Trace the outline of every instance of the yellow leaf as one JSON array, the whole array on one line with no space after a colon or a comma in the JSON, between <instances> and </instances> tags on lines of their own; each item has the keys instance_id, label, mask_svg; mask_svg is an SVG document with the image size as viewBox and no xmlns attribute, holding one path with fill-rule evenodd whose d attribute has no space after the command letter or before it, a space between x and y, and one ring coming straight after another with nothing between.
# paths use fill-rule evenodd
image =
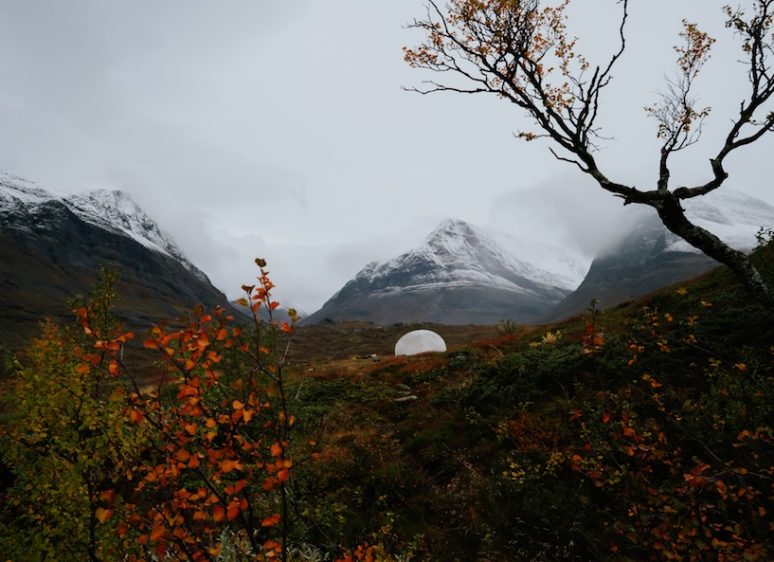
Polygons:
<instances>
[{"instance_id":1,"label":"yellow leaf","mask_svg":"<svg viewBox=\"0 0 774 562\"><path fill-rule=\"evenodd\" d=\"M222 461L219 466L220 470L224 473L228 473L236 469L242 470L243 464L236 460L231 460L227 459Z\"/></svg>"},{"instance_id":2,"label":"yellow leaf","mask_svg":"<svg viewBox=\"0 0 774 562\"><path fill-rule=\"evenodd\" d=\"M113 510L100 507L95 510L95 516L98 521L103 524L112 516Z\"/></svg>"},{"instance_id":3,"label":"yellow leaf","mask_svg":"<svg viewBox=\"0 0 774 562\"><path fill-rule=\"evenodd\" d=\"M541 343L545 345L550 345L555 343L558 341L560 334L559 330L556 333L548 331L543 337Z\"/></svg>"}]
</instances>

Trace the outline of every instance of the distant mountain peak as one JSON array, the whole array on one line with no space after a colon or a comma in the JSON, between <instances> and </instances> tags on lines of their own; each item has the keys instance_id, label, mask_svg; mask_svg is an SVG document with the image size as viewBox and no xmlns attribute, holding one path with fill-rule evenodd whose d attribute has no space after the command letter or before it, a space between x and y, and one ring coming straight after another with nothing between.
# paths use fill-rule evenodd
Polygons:
<instances>
[{"instance_id":1,"label":"distant mountain peak","mask_svg":"<svg viewBox=\"0 0 774 562\"><path fill-rule=\"evenodd\" d=\"M460 219L451 218L447 218L440 223L427 237L428 242L434 239L443 238L465 238L475 236L475 228L469 223Z\"/></svg>"},{"instance_id":2,"label":"distant mountain peak","mask_svg":"<svg viewBox=\"0 0 774 562\"><path fill-rule=\"evenodd\" d=\"M528 321L538 316L566 295L575 286L568 286L567 264L561 265L566 256L561 249L552 248L552 253L559 258L541 260L541 265L548 265L547 269L514 255L504 248L487 231L459 219L446 219L430 232L422 244L382 263L370 262L316 313L308 319L311 323L326 318L370 320L381 323L400 321L428 321L454 323L492 323L507 318ZM533 254L543 254L547 248L543 245L521 241L520 250L531 249Z\"/></svg>"},{"instance_id":3,"label":"distant mountain peak","mask_svg":"<svg viewBox=\"0 0 774 562\"><path fill-rule=\"evenodd\" d=\"M206 275L188 260L169 235L165 234L154 220L123 190L96 189L85 193L66 196L58 196L29 181L7 173L0 173L0 211L11 212L18 211L33 212L37 206L47 202L57 202L64 205L79 218L93 225L128 237L154 251L170 256L178 261L199 279L207 280Z\"/></svg>"},{"instance_id":4,"label":"distant mountain peak","mask_svg":"<svg viewBox=\"0 0 774 562\"><path fill-rule=\"evenodd\" d=\"M774 226L774 207L762 200L740 191L718 189L704 196L690 199L685 202L686 216L696 224L705 228L737 250L751 251L757 243L755 235L761 227L770 228ZM668 251L701 253L685 241L670 233Z\"/></svg>"},{"instance_id":5,"label":"distant mountain peak","mask_svg":"<svg viewBox=\"0 0 774 562\"><path fill-rule=\"evenodd\" d=\"M396 290L400 285L403 289L430 286L493 285L500 286L511 285L512 290L517 290L513 277L531 278L535 272L530 266L507 254L485 233L467 222L456 219L447 219L432 231L422 244L384 263L370 262L355 277L385 291ZM406 274L410 274L410 280L406 279Z\"/></svg>"},{"instance_id":6,"label":"distant mountain peak","mask_svg":"<svg viewBox=\"0 0 774 562\"><path fill-rule=\"evenodd\" d=\"M485 245L495 249L496 244L470 224L458 219L446 219L428 235L424 244L437 255L458 258L463 255L476 253L478 247Z\"/></svg>"},{"instance_id":7,"label":"distant mountain peak","mask_svg":"<svg viewBox=\"0 0 774 562\"><path fill-rule=\"evenodd\" d=\"M106 265L117 274L115 312L122 323L131 331L144 330L157 322L180 317L199 303L206 307L229 306L226 297L211 284L204 275L184 258L172 241L163 234L156 223L122 191L104 190L66 197L50 193L32 183L0 172L0 277L2 284L0 295L0 338L11 350L24 345L26 338L38 331L40 318L71 319L71 309L66 300L74 295L86 293L98 279L100 267Z\"/></svg>"},{"instance_id":8,"label":"distant mountain peak","mask_svg":"<svg viewBox=\"0 0 774 562\"><path fill-rule=\"evenodd\" d=\"M576 290L542 320L554 321L585 311L591 298L599 301L601 307L609 307L703 273L719 264L685 241L667 230L653 209L642 207L632 210L628 213L630 229L596 256L586 277ZM770 229L774 224L774 207L761 200L738 191L718 190L707 195L687 200L684 204L686 215L695 224L708 230L737 250L750 251L756 244L755 235L761 227Z\"/></svg>"}]
</instances>

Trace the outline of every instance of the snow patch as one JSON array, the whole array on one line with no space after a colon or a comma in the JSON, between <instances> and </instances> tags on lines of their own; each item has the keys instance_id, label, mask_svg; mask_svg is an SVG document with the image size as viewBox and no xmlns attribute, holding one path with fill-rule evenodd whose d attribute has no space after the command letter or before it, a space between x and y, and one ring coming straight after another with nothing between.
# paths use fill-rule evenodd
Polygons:
<instances>
[{"instance_id":1,"label":"snow patch","mask_svg":"<svg viewBox=\"0 0 774 562\"><path fill-rule=\"evenodd\" d=\"M43 189L37 187L34 183L0 171L0 209L7 209L20 206L33 205L41 203L54 198L55 197Z\"/></svg>"},{"instance_id":2,"label":"snow patch","mask_svg":"<svg viewBox=\"0 0 774 562\"><path fill-rule=\"evenodd\" d=\"M717 190L703 197L689 199L683 203L688 218L697 225L706 229L737 250L750 251L757 245L756 235L761 228L774 228L774 207L759 199L740 192ZM687 252L700 253L702 252L669 232L666 252Z\"/></svg>"},{"instance_id":3,"label":"snow patch","mask_svg":"<svg viewBox=\"0 0 774 562\"><path fill-rule=\"evenodd\" d=\"M569 291L578 287L589 266L561 248L491 233L460 220L446 219L425 240L422 245L382 264L370 263L357 274L355 281L373 286L385 284L376 291L386 293L398 291L433 289L457 287L489 287L506 290L521 294L535 293L534 284L543 287L552 287ZM407 272L411 272L411 277L407 285L402 282L392 285L390 280L399 279ZM512 253L505 250L494 236L506 241L517 251Z\"/></svg>"}]
</instances>

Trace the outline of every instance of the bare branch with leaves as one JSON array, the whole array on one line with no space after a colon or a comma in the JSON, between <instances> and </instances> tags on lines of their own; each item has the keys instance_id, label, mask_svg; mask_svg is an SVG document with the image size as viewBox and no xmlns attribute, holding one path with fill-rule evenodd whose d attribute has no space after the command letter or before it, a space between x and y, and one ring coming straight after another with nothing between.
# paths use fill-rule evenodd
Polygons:
<instances>
[{"instance_id":1,"label":"bare branch with leaves","mask_svg":"<svg viewBox=\"0 0 774 562\"><path fill-rule=\"evenodd\" d=\"M774 111L765 109L774 92L774 80L769 63L774 52L773 18L774 0L755 0L751 16L741 9L724 8L728 26L740 37L751 88L720 149L710 161L712 177L702 185L670 188L670 156L697 143L711 108L699 106L694 93L695 82L707 61L715 39L687 20L683 20L682 44L676 47L678 72L658 101L645 109L658 123L657 135L663 142L660 150L658 183L649 190L609 179L596 160L597 144L602 137L596 121L602 108L601 93L609 85L626 49L626 26L629 19L629 0L619 0L618 49L602 64L593 64L577 50L577 38L567 32L567 9L571 0L550 4L536 0L451 0L444 8L435 0L429 0L425 18L416 20L408 27L425 32L426 40L416 47L403 49L407 64L442 75L444 80L427 81L423 87L409 89L423 94L443 92L494 94L524 110L536 126L537 131L518 131L516 137L528 141L546 138L555 146L548 148L559 161L571 163L595 179L602 188L623 199L624 204L637 203L654 207L665 227L711 257L730 267L759 301L773 305L772 293L744 253L733 249L710 232L692 223L686 216L680 201L706 194L720 187L729 175L723 167L724 159L737 149L757 141L774 128Z\"/></svg>"}]
</instances>

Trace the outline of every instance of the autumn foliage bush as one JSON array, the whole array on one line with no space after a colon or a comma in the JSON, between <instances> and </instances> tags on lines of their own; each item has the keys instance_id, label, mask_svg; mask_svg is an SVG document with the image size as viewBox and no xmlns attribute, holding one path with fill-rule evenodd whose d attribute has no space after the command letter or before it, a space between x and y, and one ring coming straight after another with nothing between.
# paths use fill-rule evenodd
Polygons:
<instances>
[{"instance_id":1,"label":"autumn foliage bush","mask_svg":"<svg viewBox=\"0 0 774 562\"><path fill-rule=\"evenodd\" d=\"M116 492L115 483L123 481L125 468L137 459L146 437L145 432L129 423L125 413L126 391L122 385L115 385L111 360L132 337L128 334L119 334L109 312L114 299L109 275L95 291L91 305L80 310L92 319L90 333L48 322L43 324L40 337L28 347L25 364L13 363L17 376L13 402L3 405L9 410L0 437L3 461L12 469L12 484L0 500L0 550L8 560L92 560L117 559L124 550L116 531L117 518L111 517L115 510L121 510L123 503Z\"/></svg>"},{"instance_id":2,"label":"autumn foliage bush","mask_svg":"<svg viewBox=\"0 0 774 562\"><path fill-rule=\"evenodd\" d=\"M774 556L772 506L774 495L774 348L747 347L733 348L716 336L713 318L720 307L702 298L687 311L679 302L690 297L688 288L678 288L672 300L678 312L647 305L628 322L626 347L600 344L585 364L578 357L572 370L558 368L552 375L545 371L546 359L523 354L512 379L515 386L528 372L547 382L561 383L568 391L564 398L536 401L533 382L522 386L525 396L541 405L500 419L494 430L503 446L499 458L500 478L487 484L488 494L498 497L491 522L499 535L518 537L514 558L649 560L769 560ZM537 350L559 360L567 353L557 341L547 346L541 342ZM498 376L514 371L510 360Z\"/></svg>"},{"instance_id":3,"label":"autumn foliage bush","mask_svg":"<svg viewBox=\"0 0 774 562\"><path fill-rule=\"evenodd\" d=\"M612 552L638 559L644 557L673 560L767 560L772 557L770 504L774 491L774 443L771 422L774 418L774 378L771 371L774 347L768 357L749 350L711 349L713 344L701 335L700 314L682 317L647 306L631 332L629 368L638 375L633 384L601 394L596 404L575 410L570 414L573 447L565 452L570 469L584 477L589 495L603 494L610 499L598 513ZM704 358L677 367L673 357L698 349ZM711 314L712 302L702 301L707 314Z\"/></svg>"},{"instance_id":4,"label":"autumn foliage bush","mask_svg":"<svg viewBox=\"0 0 774 562\"><path fill-rule=\"evenodd\" d=\"M286 560L289 540L290 484L295 465L289 449L296 418L289 412L280 335L293 333L292 323L279 324L271 319L278 303L271 298L272 285L263 260L256 260L261 272L256 285L244 286L245 296L241 303L252 311L252 326L234 325L234 319L220 308L209 314L197 308L181 327L156 326L142 345L158 355L152 384L142 383L127 359L138 351L128 347L135 335L122 331L109 314L114 297L110 275L103 279L90 302L74 309L78 330L45 324L41 337L30 346L28 365L18 365L18 381L6 429L2 434L4 462L10 465L14 478L2 510L0 548L9 560L218 560L226 540L231 556L254 560ZM261 308L268 310L268 323L258 319ZM296 312L289 310L291 321L296 321Z\"/></svg>"}]
</instances>

